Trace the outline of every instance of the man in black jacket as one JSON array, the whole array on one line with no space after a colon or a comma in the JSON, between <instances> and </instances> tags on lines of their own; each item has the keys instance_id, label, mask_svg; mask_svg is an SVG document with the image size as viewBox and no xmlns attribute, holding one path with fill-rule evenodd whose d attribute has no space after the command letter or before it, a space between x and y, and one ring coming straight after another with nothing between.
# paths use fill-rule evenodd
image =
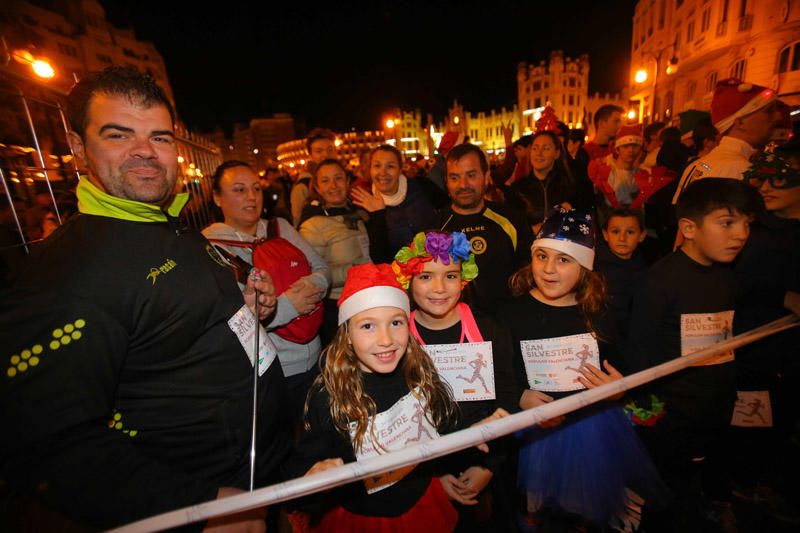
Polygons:
<instances>
[{"instance_id":1,"label":"man in black jacket","mask_svg":"<svg viewBox=\"0 0 800 533\"><path fill-rule=\"evenodd\" d=\"M169 101L153 80L131 69L111 68L78 82L69 97L70 141L77 158L89 169L77 188L80 213L35 250L12 288L0 295L0 341L8 365L0 390L0 419L3 425L0 475L13 502L5 508L18 510L3 520L9 529L55 529L64 520L92 528L107 528L176 508L232 495L248 486L253 382L252 345L245 336L254 332L256 322L251 311L258 291L263 319L275 309L274 289L269 281L248 281L243 295L221 256L200 234L182 227L176 218L188 197L174 192L177 174L173 111ZM273 353L260 351L256 483L268 483L289 448L280 408L284 390L283 375ZM263 518L250 514L233 519L229 525L263 528ZM25 514L18 500L35 507ZM52 522L41 524L43 514Z\"/></svg>"},{"instance_id":2,"label":"man in black jacket","mask_svg":"<svg viewBox=\"0 0 800 533\"><path fill-rule=\"evenodd\" d=\"M493 312L501 299L510 295L508 280L517 269L530 263L530 247L533 241L533 233L522 212L483 199L488 180L488 163L484 154L477 146L462 143L449 151L446 159L447 171L445 182L452 201L451 205L441 210L436 225L442 230L464 232L470 241L480 273L480 278L469 285L467 296L472 304L487 312Z\"/></svg>"}]
</instances>

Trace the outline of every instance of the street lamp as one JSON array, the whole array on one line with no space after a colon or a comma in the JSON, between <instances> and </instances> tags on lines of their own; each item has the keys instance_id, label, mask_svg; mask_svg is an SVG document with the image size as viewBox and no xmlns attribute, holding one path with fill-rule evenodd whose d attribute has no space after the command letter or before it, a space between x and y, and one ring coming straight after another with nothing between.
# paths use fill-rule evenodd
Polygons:
<instances>
[{"instance_id":1,"label":"street lamp","mask_svg":"<svg viewBox=\"0 0 800 533\"><path fill-rule=\"evenodd\" d=\"M52 79L55 75L55 71L53 67L46 61L39 59L33 61L31 65L32 69L36 75L42 78L47 79Z\"/></svg>"},{"instance_id":2,"label":"street lamp","mask_svg":"<svg viewBox=\"0 0 800 533\"><path fill-rule=\"evenodd\" d=\"M385 124L386 124L387 129L393 129L395 126L395 121L392 119L387 119Z\"/></svg>"},{"instance_id":3,"label":"street lamp","mask_svg":"<svg viewBox=\"0 0 800 533\"><path fill-rule=\"evenodd\" d=\"M646 70L644 69L639 69L635 74L635 78L634 78L636 83L643 83L647 81L648 75Z\"/></svg>"},{"instance_id":4,"label":"street lamp","mask_svg":"<svg viewBox=\"0 0 800 533\"><path fill-rule=\"evenodd\" d=\"M642 51L642 57L649 56L655 60L655 69L653 74L652 91L652 110L650 115L654 121L657 111L656 101L658 96L657 91L658 84L661 67L661 59L664 53L671 48L673 49L673 54L665 70L667 75L671 75L677 72L678 64L678 59L674 52L676 48L677 41L662 48L655 52L651 51ZM648 78L648 74L646 69L642 68L635 73L634 79L636 83L640 84L646 82Z\"/></svg>"}]
</instances>

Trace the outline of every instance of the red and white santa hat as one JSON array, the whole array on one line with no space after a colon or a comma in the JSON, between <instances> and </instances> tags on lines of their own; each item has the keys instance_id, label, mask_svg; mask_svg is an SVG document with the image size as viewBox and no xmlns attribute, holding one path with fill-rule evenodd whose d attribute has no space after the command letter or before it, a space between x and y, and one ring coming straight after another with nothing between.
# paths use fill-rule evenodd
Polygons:
<instances>
[{"instance_id":1,"label":"red and white santa hat","mask_svg":"<svg viewBox=\"0 0 800 533\"><path fill-rule=\"evenodd\" d=\"M715 88L711 104L711 114L712 122L720 133L724 133L734 124L735 120L755 112L769 105L776 100L777 96L774 90L742 81L735 78L729 78L718 82Z\"/></svg>"},{"instance_id":2,"label":"red and white santa hat","mask_svg":"<svg viewBox=\"0 0 800 533\"><path fill-rule=\"evenodd\" d=\"M617 147L629 144L634 144L643 145L643 132L641 124L636 124L634 125L626 125L621 127L617 133L614 144Z\"/></svg>"},{"instance_id":3,"label":"red and white santa hat","mask_svg":"<svg viewBox=\"0 0 800 533\"><path fill-rule=\"evenodd\" d=\"M356 265L349 268L341 296L338 302L339 311L338 324L341 325L355 315L363 311L378 307L396 307L402 310L408 315L410 314L410 304L408 296L399 283L391 266L387 264L369 264Z\"/></svg>"}]
</instances>

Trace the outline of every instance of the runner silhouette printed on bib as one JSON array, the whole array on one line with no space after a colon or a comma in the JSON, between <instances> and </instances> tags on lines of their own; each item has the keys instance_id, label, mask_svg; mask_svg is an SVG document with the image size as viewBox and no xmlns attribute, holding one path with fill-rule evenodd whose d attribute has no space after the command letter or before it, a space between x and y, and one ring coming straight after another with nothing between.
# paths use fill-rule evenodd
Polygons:
<instances>
[{"instance_id":1,"label":"runner silhouette printed on bib","mask_svg":"<svg viewBox=\"0 0 800 533\"><path fill-rule=\"evenodd\" d=\"M368 422L368 429L364 437L361 448L355 450L356 460L361 461L376 456L433 440L440 436L426 415L425 409L421 402L419 388L415 388L413 393L409 393L396 402L391 408L378 414ZM395 484L414 469L416 465L408 466L364 479L364 483L369 494L377 492ZM350 428L351 441L354 437L356 424L351 421ZM377 448L373 441L371 435L377 440Z\"/></svg>"},{"instance_id":2,"label":"runner silhouette printed on bib","mask_svg":"<svg viewBox=\"0 0 800 533\"><path fill-rule=\"evenodd\" d=\"M520 345L529 386L533 390L548 392L562 392L580 390L585 388L578 379L588 364L600 368L599 346L595 338L589 332L575 335L553 338L521 341Z\"/></svg>"},{"instance_id":3,"label":"runner silhouette printed on bib","mask_svg":"<svg viewBox=\"0 0 800 533\"><path fill-rule=\"evenodd\" d=\"M732 334L734 311L724 311L715 313L681 314L681 355L686 356L717 343L730 339ZM734 361L734 350L728 350L691 366L705 366L726 363Z\"/></svg>"},{"instance_id":4,"label":"runner silhouette printed on bib","mask_svg":"<svg viewBox=\"0 0 800 533\"><path fill-rule=\"evenodd\" d=\"M496 399L492 346L492 342L484 342L426 345L422 347L432 359L439 375L450 387L453 392L454 398L458 402Z\"/></svg>"}]
</instances>

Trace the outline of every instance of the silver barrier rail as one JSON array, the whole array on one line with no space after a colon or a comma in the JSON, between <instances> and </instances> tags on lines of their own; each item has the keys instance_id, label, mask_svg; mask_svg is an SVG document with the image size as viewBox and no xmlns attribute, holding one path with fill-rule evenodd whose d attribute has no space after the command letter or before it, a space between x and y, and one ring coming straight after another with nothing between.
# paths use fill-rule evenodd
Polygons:
<instances>
[{"instance_id":1,"label":"silver barrier rail","mask_svg":"<svg viewBox=\"0 0 800 533\"><path fill-rule=\"evenodd\" d=\"M624 377L619 380L494 421L442 436L434 440L359 462L353 462L305 477L295 479L232 497L190 506L158 515L111 530L111 533L139 533L159 531L217 517L286 501L330 489L388 471L419 463L472 447L535 425L542 421L566 414L604 399L681 370L717 354L741 347L773 334L800 325L800 316L790 315L699 351Z\"/></svg>"}]
</instances>

